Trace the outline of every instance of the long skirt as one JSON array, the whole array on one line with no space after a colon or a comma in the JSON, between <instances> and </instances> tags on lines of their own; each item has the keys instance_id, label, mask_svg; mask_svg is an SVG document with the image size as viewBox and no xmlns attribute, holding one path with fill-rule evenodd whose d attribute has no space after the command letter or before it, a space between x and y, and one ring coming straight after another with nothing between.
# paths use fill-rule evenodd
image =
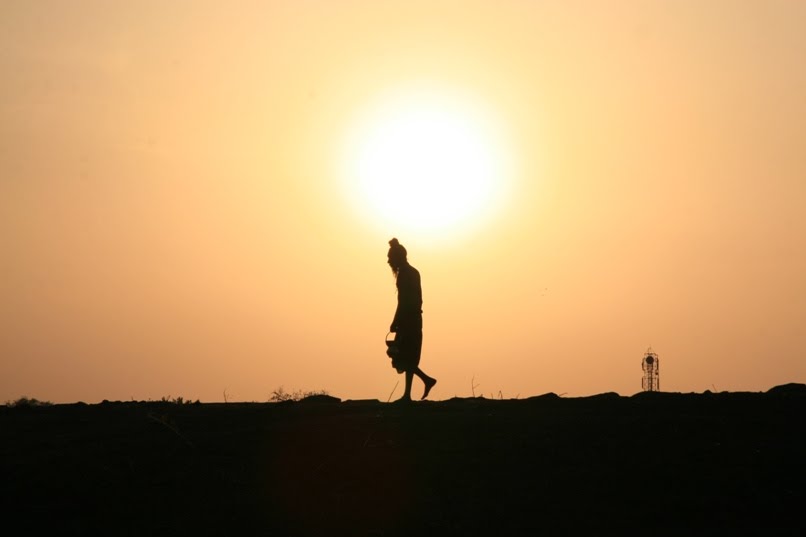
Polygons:
<instances>
[{"instance_id":1,"label":"long skirt","mask_svg":"<svg viewBox=\"0 0 806 537\"><path fill-rule=\"evenodd\" d=\"M422 317L415 318L399 323L394 342L394 346L397 348L395 352L389 355L392 359L392 366L400 373L407 371L414 371L418 366L420 361L423 337L422 330Z\"/></svg>"}]
</instances>

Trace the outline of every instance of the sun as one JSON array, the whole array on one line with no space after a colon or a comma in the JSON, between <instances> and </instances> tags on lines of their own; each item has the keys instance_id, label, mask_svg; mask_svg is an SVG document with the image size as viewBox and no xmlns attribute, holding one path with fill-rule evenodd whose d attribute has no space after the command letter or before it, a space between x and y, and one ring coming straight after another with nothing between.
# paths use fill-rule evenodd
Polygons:
<instances>
[{"instance_id":1,"label":"sun","mask_svg":"<svg viewBox=\"0 0 806 537\"><path fill-rule=\"evenodd\" d=\"M480 224L497 208L506 189L507 167L498 130L480 105L470 100L433 92L410 91L380 101L363 116L350 139L346 169L347 188L359 210L381 225L387 233L412 233L422 235L452 235Z\"/></svg>"}]
</instances>

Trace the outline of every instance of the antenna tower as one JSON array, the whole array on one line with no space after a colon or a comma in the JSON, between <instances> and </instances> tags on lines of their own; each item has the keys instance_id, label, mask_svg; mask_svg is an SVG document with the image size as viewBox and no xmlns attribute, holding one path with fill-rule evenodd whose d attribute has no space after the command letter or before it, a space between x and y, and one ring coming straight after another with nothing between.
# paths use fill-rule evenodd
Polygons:
<instances>
[{"instance_id":1,"label":"antenna tower","mask_svg":"<svg viewBox=\"0 0 806 537\"><path fill-rule=\"evenodd\" d=\"M642 361L643 376L642 379L642 387L643 391L659 391L659 359L657 354L653 352L651 346L645 354Z\"/></svg>"}]
</instances>

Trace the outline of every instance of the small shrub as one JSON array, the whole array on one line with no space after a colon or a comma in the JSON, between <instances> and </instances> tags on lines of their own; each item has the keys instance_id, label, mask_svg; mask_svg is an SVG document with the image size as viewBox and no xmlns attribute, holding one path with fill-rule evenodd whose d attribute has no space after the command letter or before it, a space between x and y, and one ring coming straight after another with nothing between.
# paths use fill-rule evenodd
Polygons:
<instances>
[{"instance_id":1,"label":"small shrub","mask_svg":"<svg viewBox=\"0 0 806 537\"><path fill-rule=\"evenodd\" d=\"M286 392L282 386L273 391L269 398L270 403L271 402L299 401L311 396L322 395L329 395L328 390L317 390L309 391L297 390L293 392Z\"/></svg>"},{"instance_id":2,"label":"small shrub","mask_svg":"<svg viewBox=\"0 0 806 537\"><path fill-rule=\"evenodd\" d=\"M52 406L53 403L49 401L41 401L35 398L22 397L14 401L8 401L5 406L16 408L28 408L35 407Z\"/></svg>"},{"instance_id":3,"label":"small shrub","mask_svg":"<svg viewBox=\"0 0 806 537\"><path fill-rule=\"evenodd\" d=\"M187 400L180 396L172 399L169 395L168 397L162 397L160 402L165 403L180 405L187 404L200 404L200 401L198 399L195 401L188 399Z\"/></svg>"}]
</instances>

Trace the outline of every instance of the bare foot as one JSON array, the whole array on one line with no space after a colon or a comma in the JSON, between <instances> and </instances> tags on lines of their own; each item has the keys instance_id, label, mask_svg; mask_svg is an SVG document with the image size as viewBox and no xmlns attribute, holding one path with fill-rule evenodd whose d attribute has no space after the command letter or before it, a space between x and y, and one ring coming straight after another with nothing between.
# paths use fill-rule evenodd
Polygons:
<instances>
[{"instance_id":1,"label":"bare foot","mask_svg":"<svg viewBox=\"0 0 806 537\"><path fill-rule=\"evenodd\" d=\"M429 379L425 381L425 389L423 395L421 399L425 399L428 395L433 387L437 384L437 380L433 378L429 378Z\"/></svg>"}]
</instances>

